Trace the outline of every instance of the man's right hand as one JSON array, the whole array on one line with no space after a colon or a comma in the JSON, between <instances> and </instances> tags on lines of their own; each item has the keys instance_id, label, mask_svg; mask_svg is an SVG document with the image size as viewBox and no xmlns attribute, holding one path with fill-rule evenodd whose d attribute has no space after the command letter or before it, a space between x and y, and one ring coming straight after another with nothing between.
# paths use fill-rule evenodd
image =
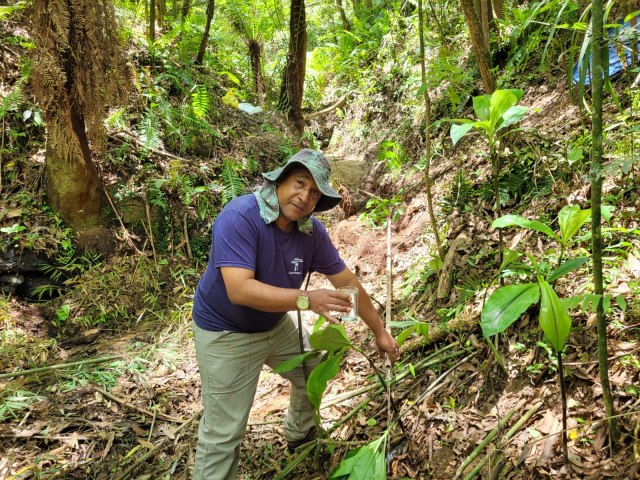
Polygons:
<instances>
[{"instance_id":1,"label":"man's right hand","mask_svg":"<svg viewBox=\"0 0 640 480\"><path fill-rule=\"evenodd\" d=\"M310 302L310 309L317 314L323 316L329 323L338 324L340 323L339 315L336 317L334 312L347 312L351 309L351 304L349 300L349 295L332 289L319 289L307 292Z\"/></svg>"}]
</instances>

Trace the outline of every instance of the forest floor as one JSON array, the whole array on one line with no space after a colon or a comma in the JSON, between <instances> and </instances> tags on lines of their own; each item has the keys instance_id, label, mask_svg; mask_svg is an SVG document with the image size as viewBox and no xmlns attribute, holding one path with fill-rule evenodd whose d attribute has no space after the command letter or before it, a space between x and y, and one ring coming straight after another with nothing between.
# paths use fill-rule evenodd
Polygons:
<instances>
[{"instance_id":1,"label":"forest floor","mask_svg":"<svg viewBox=\"0 0 640 480\"><path fill-rule=\"evenodd\" d=\"M431 344L416 336L402 346L402 357L392 372L399 379L390 389L393 402L402 416L402 429L394 427L386 457L391 479L462 479L482 462L481 478L538 479L629 479L640 478L639 435L639 396L638 316L617 314L609 329L610 376L622 437L611 454L598 374L596 331L592 316L576 314L564 361L567 378L569 464L563 461L561 442L562 419L560 393L551 351L538 346L539 334L535 312L526 313L496 345L503 354L506 366L503 370L491 355L477 325L483 294L472 297L460 315L468 318L463 329L435 323L434 287L419 292L405 293L410 275L424 271L433 250L421 173L386 179L377 193L399 190L399 181L408 192L405 209L392 228L394 322L414 317L444 331ZM12 397L4 397L0 427L0 479L52 478L103 479L188 478L193 465L200 408L200 383L191 334L188 308L170 325L150 321L131 326L102 328L57 343L48 336L52 318L37 305L7 298L3 308L5 333L18 324L25 336L39 337L49 348L40 354L66 361L110 355L122 356L99 364L10 379L0 379L0 389L12 387ZM348 450L379 437L391 418L389 393L378 385L367 359L355 351L347 356L337 378L330 382L321 408L322 426L333 430L329 439L336 447L306 456L287 453L282 430L283 415L288 402L288 385L267 369L263 371L242 450L240 469L242 480L273 479L297 458L301 461L286 478L299 479L326 478ZM334 216L324 216L332 237L349 267L356 272L383 312L386 299L387 231L336 210ZM452 268L460 270L458 279L496 247L496 235L488 229L490 214L479 211L448 216L447 243L466 233L473 243L462 247ZM536 91L526 98L536 98L528 123L544 136L560 139L576 119L566 98L557 91ZM488 175L485 156L470 153L433 164L437 179L434 196L443 198L460 165L482 177ZM360 322L346 325L350 339L383 368L369 333ZM614 276L608 288L623 295L629 293L628 281L637 281L640 270L631 262ZM559 185L553 197L585 200L581 183ZM463 470L459 467L489 433L493 441ZM530 212L557 211L558 200L548 198L531 207ZM2 372L12 370L17 362L10 358L0 358ZM436 308L453 308L457 290ZM341 149L359 147L344 137ZM313 277L311 287L324 285L321 279ZM17 408L29 399L29 406Z\"/></svg>"}]
</instances>

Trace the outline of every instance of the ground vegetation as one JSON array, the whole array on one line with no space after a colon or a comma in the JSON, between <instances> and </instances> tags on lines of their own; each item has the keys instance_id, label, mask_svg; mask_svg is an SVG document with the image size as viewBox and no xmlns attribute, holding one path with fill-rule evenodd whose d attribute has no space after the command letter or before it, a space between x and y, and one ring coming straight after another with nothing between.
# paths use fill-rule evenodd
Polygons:
<instances>
[{"instance_id":1,"label":"ground vegetation","mask_svg":"<svg viewBox=\"0 0 640 480\"><path fill-rule=\"evenodd\" d=\"M596 53L598 7L558 0L546 2L343 1L99 1L40 2L4 1L0 14L0 478L187 479L193 465L200 404L199 380L190 330L192 293L209 255L211 225L223 204L259 183L261 172L274 168L303 145L325 150L334 168L334 180L345 200L323 218L346 262L372 293L401 347L401 361L389 368L378 356L365 328L357 323L328 328L310 316L303 319L314 332L314 346L329 363L313 375L312 392L324 434L290 455L281 434L288 386L268 369L263 372L242 451L241 474L245 480L292 478L411 479L496 478L635 478L639 475L640 369L640 257L637 63L632 60L639 39L633 10L613 2L603 5L604 24L619 25L603 32L601 60ZM79 242L85 223L73 221L64 208L75 193L52 196L52 160L64 170L62 185L85 189L101 226L100 242ZM95 180L72 181L81 165L94 168ZM590 82L600 59L609 73Z\"/></svg>"}]
</instances>

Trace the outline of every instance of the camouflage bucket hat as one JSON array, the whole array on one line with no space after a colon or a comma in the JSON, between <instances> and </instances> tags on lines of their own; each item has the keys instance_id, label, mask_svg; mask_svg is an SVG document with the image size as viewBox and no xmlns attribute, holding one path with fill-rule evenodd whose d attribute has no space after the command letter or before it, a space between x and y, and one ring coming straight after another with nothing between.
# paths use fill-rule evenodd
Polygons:
<instances>
[{"instance_id":1,"label":"camouflage bucket hat","mask_svg":"<svg viewBox=\"0 0 640 480\"><path fill-rule=\"evenodd\" d=\"M305 148L294 155L288 160L284 166L262 174L264 178L270 181L275 182L286 172L297 165L305 167L312 175L322 195L314 210L316 212L329 210L336 206L342 199L341 195L330 185L329 178L331 171L331 167L327 159L321 152Z\"/></svg>"}]
</instances>

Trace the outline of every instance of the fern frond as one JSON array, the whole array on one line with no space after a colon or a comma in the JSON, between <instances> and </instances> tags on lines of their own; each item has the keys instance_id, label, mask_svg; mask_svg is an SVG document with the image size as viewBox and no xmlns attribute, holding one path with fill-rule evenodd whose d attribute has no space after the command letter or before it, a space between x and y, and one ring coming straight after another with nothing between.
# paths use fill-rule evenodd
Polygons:
<instances>
[{"instance_id":1,"label":"fern frond","mask_svg":"<svg viewBox=\"0 0 640 480\"><path fill-rule=\"evenodd\" d=\"M125 117L125 112L124 108L120 108L110 115L109 115L105 121L106 127L111 130L120 131L127 129L127 123Z\"/></svg>"},{"instance_id":2,"label":"fern frond","mask_svg":"<svg viewBox=\"0 0 640 480\"><path fill-rule=\"evenodd\" d=\"M161 144L160 137L160 131L157 117L154 109L148 108L146 111L139 128L140 132L140 137L146 149L159 149Z\"/></svg>"},{"instance_id":3,"label":"fern frond","mask_svg":"<svg viewBox=\"0 0 640 480\"><path fill-rule=\"evenodd\" d=\"M223 185L222 194L222 201L223 205L227 203L234 198L244 193L246 187L244 179L239 176L232 161L226 158L223 163L223 167L220 176Z\"/></svg>"},{"instance_id":4,"label":"fern frond","mask_svg":"<svg viewBox=\"0 0 640 480\"><path fill-rule=\"evenodd\" d=\"M210 98L206 89L205 85L197 85L193 90L191 94L191 104L194 114L199 118L205 118L208 116L210 107Z\"/></svg>"}]
</instances>

